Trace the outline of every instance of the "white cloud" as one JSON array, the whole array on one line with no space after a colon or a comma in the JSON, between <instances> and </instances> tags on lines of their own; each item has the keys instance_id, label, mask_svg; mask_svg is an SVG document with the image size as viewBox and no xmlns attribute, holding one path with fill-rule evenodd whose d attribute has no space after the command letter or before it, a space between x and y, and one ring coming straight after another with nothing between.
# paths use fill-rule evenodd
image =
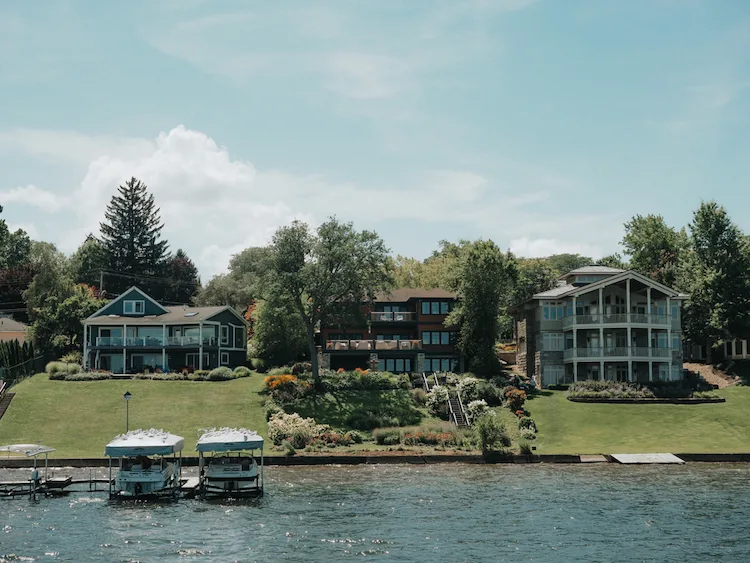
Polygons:
<instances>
[{"instance_id":1,"label":"white cloud","mask_svg":"<svg viewBox=\"0 0 750 563\"><path fill-rule=\"evenodd\" d=\"M338 52L327 56L324 67L330 76L329 88L349 98L363 99L390 98L411 87L412 78L417 70L406 60L392 56L353 52Z\"/></svg>"},{"instance_id":2,"label":"white cloud","mask_svg":"<svg viewBox=\"0 0 750 563\"><path fill-rule=\"evenodd\" d=\"M44 211L51 212L57 211L65 207L65 202L55 194L45 190L40 189L33 185L13 188L8 190L0 191L0 199L4 204L15 203L37 207Z\"/></svg>"},{"instance_id":3,"label":"white cloud","mask_svg":"<svg viewBox=\"0 0 750 563\"><path fill-rule=\"evenodd\" d=\"M510 250L518 256L531 257L546 257L554 254L569 253L578 254L595 258L600 258L604 254L601 246L595 244L591 244L550 238L531 239L524 237L510 240Z\"/></svg>"}]
</instances>

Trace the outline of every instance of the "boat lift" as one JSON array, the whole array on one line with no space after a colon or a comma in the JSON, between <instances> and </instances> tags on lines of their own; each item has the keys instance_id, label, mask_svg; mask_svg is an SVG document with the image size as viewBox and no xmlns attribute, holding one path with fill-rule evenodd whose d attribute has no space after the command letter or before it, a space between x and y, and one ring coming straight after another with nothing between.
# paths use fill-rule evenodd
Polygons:
<instances>
[{"instance_id":1,"label":"boat lift","mask_svg":"<svg viewBox=\"0 0 750 563\"><path fill-rule=\"evenodd\" d=\"M65 488L72 483L72 477L56 478L49 478L48 473L48 455L56 449L38 444L12 444L0 447L0 453L7 453L7 458L18 457L33 458L33 466L31 476L28 482L24 481L8 483L0 483L0 497L11 497L28 495L34 500L37 493L47 496L66 493ZM38 457L44 455L43 477L39 474Z\"/></svg>"},{"instance_id":2,"label":"boat lift","mask_svg":"<svg viewBox=\"0 0 750 563\"><path fill-rule=\"evenodd\" d=\"M263 438L255 432L242 428L222 428L207 430L198 440L196 446L199 456L199 473L198 494L203 498L211 497L238 498L263 496L264 480ZM258 465L254 454L257 449L260 453L260 462ZM211 457L206 458L205 453L212 453ZM228 454L223 456L215 454ZM244 452L249 452L249 456Z\"/></svg>"}]
</instances>

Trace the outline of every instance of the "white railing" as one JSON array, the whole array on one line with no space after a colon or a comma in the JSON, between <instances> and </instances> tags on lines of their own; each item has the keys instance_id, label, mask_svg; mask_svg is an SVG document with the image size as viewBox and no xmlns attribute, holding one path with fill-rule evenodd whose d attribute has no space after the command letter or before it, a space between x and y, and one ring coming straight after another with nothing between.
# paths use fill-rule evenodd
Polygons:
<instances>
[{"instance_id":1,"label":"white railing","mask_svg":"<svg viewBox=\"0 0 750 563\"><path fill-rule=\"evenodd\" d=\"M127 347L156 347L160 348L164 346L165 342L162 337L129 337L125 338L117 337L97 337L96 342L96 346L103 347L116 347L120 348ZM197 336L184 336L182 337L167 337L166 342L166 346L173 347L196 346L200 346L201 339ZM203 337L203 346L212 346L216 345L216 338L212 337Z\"/></svg>"},{"instance_id":2,"label":"white railing","mask_svg":"<svg viewBox=\"0 0 750 563\"><path fill-rule=\"evenodd\" d=\"M673 354L671 348L633 347L597 347L593 348L579 347L564 350L563 354L564 360L578 359L597 358L628 357L653 358L671 358Z\"/></svg>"},{"instance_id":3,"label":"white railing","mask_svg":"<svg viewBox=\"0 0 750 563\"><path fill-rule=\"evenodd\" d=\"M421 349L423 343L419 340L328 340L326 343L326 350L341 351L345 351L356 350L360 351L371 350L416 350Z\"/></svg>"},{"instance_id":4,"label":"white railing","mask_svg":"<svg viewBox=\"0 0 750 563\"><path fill-rule=\"evenodd\" d=\"M564 328L582 325L617 324L647 324L661 326L679 327L679 320L673 322L671 315L632 313L614 313L612 314L599 314L577 315L566 316L562 319Z\"/></svg>"},{"instance_id":5,"label":"white railing","mask_svg":"<svg viewBox=\"0 0 750 563\"><path fill-rule=\"evenodd\" d=\"M416 320L416 315L412 312L370 312L370 318L372 322L412 322Z\"/></svg>"}]
</instances>

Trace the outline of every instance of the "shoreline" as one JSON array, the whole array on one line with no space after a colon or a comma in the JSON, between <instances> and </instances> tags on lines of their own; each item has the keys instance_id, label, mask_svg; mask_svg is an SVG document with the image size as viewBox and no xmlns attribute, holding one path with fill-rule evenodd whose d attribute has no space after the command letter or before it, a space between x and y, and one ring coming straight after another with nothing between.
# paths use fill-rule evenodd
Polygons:
<instances>
[{"instance_id":1,"label":"shoreline","mask_svg":"<svg viewBox=\"0 0 750 563\"><path fill-rule=\"evenodd\" d=\"M616 463L609 454L552 454L491 456L486 460L481 454L443 455L427 454L423 455L393 454L381 454L377 455L332 455L264 456L264 466L374 465L398 464L425 465L447 463L482 464L528 464L543 463L566 464ZM687 463L750 463L750 453L676 453L675 455ZM48 467L58 468L67 467L81 468L108 467L110 458L49 458ZM34 459L0 459L0 469L12 469L31 468L34 464ZM182 457L182 466L187 467L198 467L198 456ZM37 466L43 466L43 460L38 460Z\"/></svg>"}]
</instances>

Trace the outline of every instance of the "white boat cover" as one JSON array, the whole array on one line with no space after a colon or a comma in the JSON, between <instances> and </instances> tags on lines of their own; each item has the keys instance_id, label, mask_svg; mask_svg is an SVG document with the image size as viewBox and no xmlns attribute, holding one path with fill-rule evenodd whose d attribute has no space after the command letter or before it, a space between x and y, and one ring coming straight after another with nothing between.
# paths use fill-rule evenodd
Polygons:
<instances>
[{"instance_id":1,"label":"white boat cover","mask_svg":"<svg viewBox=\"0 0 750 563\"><path fill-rule=\"evenodd\" d=\"M105 448L105 455L112 457L132 457L140 455L167 455L181 451L184 445L184 438L161 430L151 429L147 430L139 429L115 437Z\"/></svg>"},{"instance_id":2,"label":"white boat cover","mask_svg":"<svg viewBox=\"0 0 750 563\"><path fill-rule=\"evenodd\" d=\"M0 452L6 452L20 454L30 457L35 457L42 454L54 452L54 448L49 447L37 444L11 444L13 445L0 446Z\"/></svg>"},{"instance_id":3,"label":"white boat cover","mask_svg":"<svg viewBox=\"0 0 750 563\"><path fill-rule=\"evenodd\" d=\"M258 449L262 449L264 440L256 432L242 428L222 428L207 430L199 439L195 449L200 452L225 452Z\"/></svg>"}]
</instances>

